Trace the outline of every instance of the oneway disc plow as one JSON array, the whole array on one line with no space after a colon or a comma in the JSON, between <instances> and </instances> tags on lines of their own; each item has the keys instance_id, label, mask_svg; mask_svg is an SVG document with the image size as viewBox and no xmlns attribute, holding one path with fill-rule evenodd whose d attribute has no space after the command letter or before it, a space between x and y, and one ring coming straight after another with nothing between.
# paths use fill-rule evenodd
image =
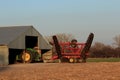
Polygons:
<instances>
[{"instance_id":1,"label":"oneway disc plow","mask_svg":"<svg viewBox=\"0 0 120 80\"><path fill-rule=\"evenodd\" d=\"M53 36L54 45L56 50L57 55L53 56L53 60L58 59L60 59L61 62L66 62L66 61L71 63L82 62L86 62L87 57L89 54L89 50L93 41L94 35L93 33L90 33L85 43L81 43L77 42L78 41L74 39L70 42L59 42L56 36Z\"/></svg>"}]
</instances>

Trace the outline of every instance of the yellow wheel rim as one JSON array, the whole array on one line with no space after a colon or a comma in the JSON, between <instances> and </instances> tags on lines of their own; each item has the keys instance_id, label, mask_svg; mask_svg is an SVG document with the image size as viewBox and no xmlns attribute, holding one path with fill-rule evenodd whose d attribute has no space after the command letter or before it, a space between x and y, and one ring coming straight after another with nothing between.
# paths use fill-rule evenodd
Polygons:
<instances>
[{"instance_id":1,"label":"yellow wheel rim","mask_svg":"<svg viewBox=\"0 0 120 80\"><path fill-rule=\"evenodd\" d=\"M73 60L75 59L71 58L69 59L70 63L73 63L75 61Z\"/></svg>"},{"instance_id":2,"label":"yellow wheel rim","mask_svg":"<svg viewBox=\"0 0 120 80\"><path fill-rule=\"evenodd\" d=\"M30 59L30 54L26 52L27 53L23 53L22 58L24 61L29 61Z\"/></svg>"}]
</instances>

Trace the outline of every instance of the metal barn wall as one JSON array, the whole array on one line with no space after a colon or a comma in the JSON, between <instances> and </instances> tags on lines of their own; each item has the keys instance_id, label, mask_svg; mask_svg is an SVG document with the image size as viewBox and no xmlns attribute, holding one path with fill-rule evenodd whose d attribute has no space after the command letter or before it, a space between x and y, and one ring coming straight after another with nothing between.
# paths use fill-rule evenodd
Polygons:
<instances>
[{"instance_id":1,"label":"metal barn wall","mask_svg":"<svg viewBox=\"0 0 120 80\"><path fill-rule=\"evenodd\" d=\"M1 46L0 47L0 65L8 65L9 64L8 57L9 54L8 47L3 45Z\"/></svg>"}]
</instances>

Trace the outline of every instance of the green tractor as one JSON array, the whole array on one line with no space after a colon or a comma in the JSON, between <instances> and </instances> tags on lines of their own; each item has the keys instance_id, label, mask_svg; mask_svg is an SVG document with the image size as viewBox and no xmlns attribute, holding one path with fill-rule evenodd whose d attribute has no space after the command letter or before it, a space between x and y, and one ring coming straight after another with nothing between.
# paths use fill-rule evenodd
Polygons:
<instances>
[{"instance_id":1,"label":"green tractor","mask_svg":"<svg viewBox=\"0 0 120 80\"><path fill-rule=\"evenodd\" d=\"M18 61L22 61L24 63L39 62L42 61L41 54L42 53L38 53L38 51L34 49L30 48L25 49L21 54L20 54L16 56L16 60Z\"/></svg>"}]
</instances>

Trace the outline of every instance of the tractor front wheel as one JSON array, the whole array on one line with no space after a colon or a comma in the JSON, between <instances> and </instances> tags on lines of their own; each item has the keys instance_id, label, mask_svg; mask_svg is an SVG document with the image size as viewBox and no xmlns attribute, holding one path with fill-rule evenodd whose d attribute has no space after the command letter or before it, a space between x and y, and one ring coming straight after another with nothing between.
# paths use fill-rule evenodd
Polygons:
<instances>
[{"instance_id":1,"label":"tractor front wheel","mask_svg":"<svg viewBox=\"0 0 120 80\"><path fill-rule=\"evenodd\" d=\"M21 58L22 62L27 63L31 63L32 61L32 55L30 51L23 51L21 55Z\"/></svg>"}]
</instances>

